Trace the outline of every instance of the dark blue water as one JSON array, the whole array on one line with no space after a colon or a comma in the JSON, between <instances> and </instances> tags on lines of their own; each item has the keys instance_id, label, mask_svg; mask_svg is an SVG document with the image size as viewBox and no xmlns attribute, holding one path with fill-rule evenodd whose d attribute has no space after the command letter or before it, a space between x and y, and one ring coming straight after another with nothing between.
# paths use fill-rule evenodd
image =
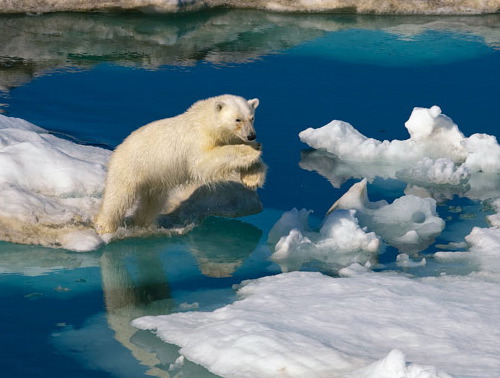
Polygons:
<instances>
[{"instance_id":1,"label":"dark blue water","mask_svg":"<svg viewBox=\"0 0 500 378\"><path fill-rule=\"evenodd\" d=\"M143 332L135 332L127 323L135 317L183 310L197 303L195 309L210 310L235 299L232 286L244 280L280 272L278 266L266 260L271 252L266 244L267 232L283 212L294 207L315 210L316 224L330 206L348 189L353 180L336 189L320 175L299 168L301 151L307 147L298 140L298 133L308 127L320 127L334 119L346 120L365 135L378 139L408 139L404 124L414 107L438 106L457 123L466 136L479 132L499 136L500 53L487 35L470 33L471 27L491 18L465 18L463 28L434 29L429 26L411 37L390 30L410 22L427 26L427 19L332 16L287 16L250 12L213 12L164 18L133 15L43 16L35 19L40 40L25 47L39 53L40 57L12 56L11 50L2 52L0 71L7 76L14 71L29 77L10 85L0 98L7 115L25 119L80 142L113 148L133 130L147 122L179 114L199 99L226 93L261 99L256 118L257 139L262 143L269 173L265 188L259 191L265 212L240 220L210 220L187 237L139 239L116 242L86 256L47 248L0 244L0 301L0 371L11 377L59 377L142 376L152 367L165 372L179 355ZM483 211L477 202L456 198L456 202L472 208L474 219L455 218L455 234L440 242L463 238L474 225L486 225ZM370 199L393 199L403 195L404 183L376 179L369 187ZM1 25L11 24L34 26L30 18L0 18ZM208 374L194 364L186 364L183 374L194 377ZM84 30L108 28L114 33L112 38ZM394 261L397 251L389 250L381 262ZM339 30L319 27L325 23L339 25ZM446 218L446 205L439 210ZM86 42L77 43L85 35Z\"/></svg>"}]
</instances>

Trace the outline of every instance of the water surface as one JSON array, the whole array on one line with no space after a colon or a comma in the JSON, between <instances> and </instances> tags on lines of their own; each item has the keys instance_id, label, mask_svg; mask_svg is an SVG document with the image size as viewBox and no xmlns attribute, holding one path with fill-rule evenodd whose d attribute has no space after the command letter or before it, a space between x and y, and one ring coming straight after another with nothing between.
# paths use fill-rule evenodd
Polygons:
<instances>
[{"instance_id":1,"label":"water surface","mask_svg":"<svg viewBox=\"0 0 500 378\"><path fill-rule=\"evenodd\" d=\"M326 211L355 181L349 179L338 189L320 175L300 168L301 153L307 147L298 140L298 133L308 127L320 127L334 119L346 120L364 134L377 139L407 139L404 123L415 106L428 107L438 105L455 121L466 136L479 132L498 136L499 115L500 53L499 16L465 17L387 17L336 15L288 15L249 11L221 11L168 16L129 14L60 14L35 17L19 16L0 16L0 108L6 115L22 118L78 142L113 148L137 126L182 112L197 100L226 92L261 100L256 119L257 137L264 147L264 159L270 167L266 187L259 191L265 210L260 214L239 219L211 218L186 236L130 239L112 243L93 253L81 254L32 246L0 243L1 348L0 367L8 376L104 376L135 377L146 375L165 376L178 356L177 347L168 347L149 333L133 329L128 322L140 316L191 310L209 311L235 300L233 286L241 281L279 273L279 267L268 259L273 250L266 242L268 232L283 212L295 207L315 210L313 223L319 224ZM460 243L475 225L486 226L485 215L492 213L487 203L457 196L438 205L439 214L448 225L435 244ZM370 199L394 199L404 194L404 182L379 178L369 184ZM405 272L420 276L470 272L468 267L436 263L430 258L428 265ZM385 269L395 269L396 250L390 248L379 258ZM183 366L185 376L211 376L205 369L189 363ZM437 248L432 246L414 258L431 255ZM322 269L310 263L305 269Z\"/></svg>"}]
</instances>

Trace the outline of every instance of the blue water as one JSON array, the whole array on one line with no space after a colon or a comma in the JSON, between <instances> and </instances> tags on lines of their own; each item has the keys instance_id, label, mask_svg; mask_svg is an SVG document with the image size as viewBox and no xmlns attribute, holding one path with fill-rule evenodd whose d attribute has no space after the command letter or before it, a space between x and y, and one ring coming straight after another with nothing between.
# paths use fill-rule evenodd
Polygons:
<instances>
[{"instance_id":1,"label":"blue water","mask_svg":"<svg viewBox=\"0 0 500 378\"><path fill-rule=\"evenodd\" d=\"M279 22L272 21L277 15L255 12L211 12L173 17L114 15L43 16L33 19L0 17L0 25L13 20L19 25L34 22L43 26L33 44L48 54L32 61L22 57L21 71L31 72L30 77L1 95L0 102L7 115L19 117L80 142L113 148L134 129L148 122L178 114L200 99L227 92L261 100L256 119L257 136L264 147L264 159L270 168L266 187L259 191L265 210L260 214L240 219L210 219L186 237L137 239L115 242L93 253L79 254L31 246L0 243L0 301L0 371L11 377L98 377L102 376L141 377L152 365L165 372L178 356L175 347L168 347L147 333L135 331L126 324L135 317L190 309L211 310L236 299L232 286L244 280L279 273L279 267L267 259L272 252L266 243L267 233L283 212L295 207L315 210L313 222L319 223L324 213L353 183L350 179L340 188L334 188L322 176L299 168L301 151L307 147L298 140L298 133L307 127L320 127L334 119L346 120L365 135L378 139L408 139L404 125L414 106L427 107L438 104L466 136L479 132L499 136L500 51L484 35L472 34L470 29L424 29L422 33L410 36L386 32L387 28L414 22L419 25L436 19L297 15L279 16ZM449 226L438 242L461 241L474 225L485 226L485 211L478 202L457 198L438 207L441 217L448 218ZM97 25L134 31L129 39L107 38L98 33L54 32L67 21L75 25ZM398 181L377 179L368 188L370 199L393 199L403 195L404 184ZM188 378L210 374L194 364L186 364L183 371ZM473 216L460 217L447 211L450 205L460 205ZM431 262L420 274L437 274L446 268ZM379 260L390 267L398 252L390 249ZM237 20L238 31L225 30L228 24L214 22L220 18ZM13 57L3 57L0 72L10 74ZM179 38L168 47L151 42L166 36ZM342 27L329 33L319 26L329 22ZM465 23L491 22L491 18L465 18ZM207 40L219 38L214 29L228 34L211 45ZM85 35L88 40L76 49L78 39ZM141 52L145 46L153 45L146 57Z\"/></svg>"}]
</instances>

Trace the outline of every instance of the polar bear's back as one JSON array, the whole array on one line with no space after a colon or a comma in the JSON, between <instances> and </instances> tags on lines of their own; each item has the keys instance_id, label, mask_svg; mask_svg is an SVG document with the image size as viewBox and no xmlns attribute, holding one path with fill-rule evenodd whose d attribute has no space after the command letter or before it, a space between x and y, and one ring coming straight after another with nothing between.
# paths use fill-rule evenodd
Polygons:
<instances>
[{"instance_id":1,"label":"polar bear's back","mask_svg":"<svg viewBox=\"0 0 500 378\"><path fill-rule=\"evenodd\" d=\"M110 160L110 172L120 172L124 180L147 182L164 181L170 181L162 184L171 187L188 180L188 168L189 152L198 148L194 128L189 124L184 123L181 116L155 121L138 129L128 136L115 150Z\"/></svg>"}]
</instances>

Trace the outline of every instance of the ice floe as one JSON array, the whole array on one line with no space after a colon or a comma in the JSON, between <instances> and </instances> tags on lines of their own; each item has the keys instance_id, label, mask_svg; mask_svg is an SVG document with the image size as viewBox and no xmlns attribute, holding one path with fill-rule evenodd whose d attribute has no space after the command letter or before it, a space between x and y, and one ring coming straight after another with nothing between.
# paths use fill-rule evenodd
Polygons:
<instances>
[{"instance_id":1,"label":"ice floe","mask_svg":"<svg viewBox=\"0 0 500 378\"><path fill-rule=\"evenodd\" d=\"M282 375L292 377L433 377L491 377L499 374L498 352L494 346L500 342L500 333L495 321L500 316L499 307L494 305L500 297L497 284L477 281L470 278L442 278L414 279L388 274L370 272L360 266L356 265L341 271L345 278L334 278L311 272L292 272L245 282L238 292L240 300L212 312L195 312L139 318L132 323L138 328L152 330L163 340L180 346L182 355L224 377L274 377Z\"/></svg>"},{"instance_id":2,"label":"ice floe","mask_svg":"<svg viewBox=\"0 0 500 378\"><path fill-rule=\"evenodd\" d=\"M311 147L317 149L323 149L344 160L370 162L375 161L397 167L413 164L425 157L432 158L448 158L457 163L461 163L466 159L469 152L463 142L465 138L456 125L450 118L443 114L437 105L430 108L415 108L405 125L410 135L409 140L380 141L363 135L347 122L336 120L318 129L308 128L299 134L300 139Z\"/></svg>"},{"instance_id":3,"label":"ice floe","mask_svg":"<svg viewBox=\"0 0 500 378\"><path fill-rule=\"evenodd\" d=\"M361 225L376 233L388 244L393 246L404 252L418 252L428 247L441 232L446 224L436 213L436 201L431 198L422 198L411 195L400 197L390 204L383 200L375 202L369 202L366 186L368 182L364 179L350 188L331 208L328 212L334 212L338 209L354 209Z\"/></svg>"},{"instance_id":4,"label":"ice floe","mask_svg":"<svg viewBox=\"0 0 500 378\"><path fill-rule=\"evenodd\" d=\"M476 134L469 137L464 136L452 119L443 114L437 105L430 108L415 108L405 125L410 135L409 139L403 140L382 141L364 136L350 124L336 120L318 129L309 128L299 134L300 139L316 150L304 152L300 163L302 168L316 171L329 180L335 187L340 187L348 178L363 178L372 179L377 176L384 178L396 178L408 183L408 194L424 191L437 200L448 199L457 194L480 200L499 197L500 171L500 147L494 135Z\"/></svg>"},{"instance_id":5,"label":"ice floe","mask_svg":"<svg viewBox=\"0 0 500 378\"><path fill-rule=\"evenodd\" d=\"M0 195L2 202L0 209L0 240L65 248L79 251L96 249L102 242L92 227L92 218L98 206L105 176L105 165L111 151L96 147L80 145L65 139L60 138L43 129L23 120L0 115Z\"/></svg>"},{"instance_id":6,"label":"ice floe","mask_svg":"<svg viewBox=\"0 0 500 378\"><path fill-rule=\"evenodd\" d=\"M390 204L385 200L370 202L367 194L366 179L354 185L332 206L318 231L310 230L308 217L311 211L293 209L283 214L270 231L268 241L274 249L271 259L279 264L283 272L299 270L303 264L311 261L320 262L324 270L331 271L356 263L371 266L377 263L378 254L381 250L382 242L397 248L401 252L396 265L403 267L415 267L425 265L425 258L418 262L412 261L406 253L415 253L426 249L444 229L446 223L436 214L436 203L434 199L407 195L399 198Z\"/></svg>"},{"instance_id":7,"label":"ice floe","mask_svg":"<svg viewBox=\"0 0 500 378\"><path fill-rule=\"evenodd\" d=\"M309 229L308 218L310 211L293 209L290 212L285 212L278 222L274 225L269 234L268 242L275 244L275 251L270 258L279 264L284 272L300 269L303 264L310 261L318 261L331 268L344 267L353 263L368 264L375 264L380 245L380 239L372 232L366 232L358 225L358 220L355 216L355 210L339 210L327 215L318 233Z\"/></svg>"}]
</instances>

